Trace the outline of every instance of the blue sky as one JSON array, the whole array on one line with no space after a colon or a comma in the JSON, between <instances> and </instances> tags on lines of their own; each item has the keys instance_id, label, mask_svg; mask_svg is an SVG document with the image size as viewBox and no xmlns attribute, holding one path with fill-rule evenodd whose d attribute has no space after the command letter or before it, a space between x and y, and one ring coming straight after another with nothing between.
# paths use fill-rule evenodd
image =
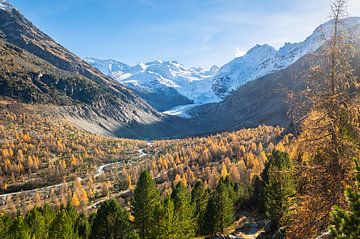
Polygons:
<instances>
[{"instance_id":1,"label":"blue sky","mask_svg":"<svg viewBox=\"0 0 360 239\"><path fill-rule=\"evenodd\" d=\"M91 56L104 59L111 58L130 64L135 64L141 61L164 60L176 60L188 66L196 66L209 67L215 64L221 66L233 59L236 55L240 55L256 44L266 43L278 48L286 42L296 42L304 40L319 24L327 20L329 15L329 0L323 0L30 0L8 0L38 27L57 41L81 57ZM360 16L360 0L351 0L349 9L351 14L355 16Z\"/></svg>"}]
</instances>

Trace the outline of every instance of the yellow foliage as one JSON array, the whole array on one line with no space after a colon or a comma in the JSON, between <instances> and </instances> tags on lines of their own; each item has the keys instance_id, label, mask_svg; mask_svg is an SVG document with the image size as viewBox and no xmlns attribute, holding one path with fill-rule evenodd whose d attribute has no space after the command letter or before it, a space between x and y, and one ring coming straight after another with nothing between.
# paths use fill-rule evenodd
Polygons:
<instances>
[{"instance_id":1,"label":"yellow foliage","mask_svg":"<svg viewBox=\"0 0 360 239\"><path fill-rule=\"evenodd\" d=\"M71 202L74 207L79 207L80 203L78 196L76 192L74 192L72 197Z\"/></svg>"},{"instance_id":2,"label":"yellow foliage","mask_svg":"<svg viewBox=\"0 0 360 239\"><path fill-rule=\"evenodd\" d=\"M228 176L228 172L224 162L222 164L221 172L221 176L222 178L226 178Z\"/></svg>"}]
</instances>

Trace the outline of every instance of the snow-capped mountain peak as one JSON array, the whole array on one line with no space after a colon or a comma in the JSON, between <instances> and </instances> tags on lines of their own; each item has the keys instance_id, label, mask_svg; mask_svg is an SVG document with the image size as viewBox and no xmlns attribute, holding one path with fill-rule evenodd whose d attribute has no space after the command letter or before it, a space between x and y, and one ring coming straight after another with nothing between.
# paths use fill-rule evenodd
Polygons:
<instances>
[{"instance_id":1,"label":"snow-capped mountain peak","mask_svg":"<svg viewBox=\"0 0 360 239\"><path fill-rule=\"evenodd\" d=\"M276 57L277 51L272 47L266 44L264 45L257 45L249 50L244 56L236 58L234 60L220 68L219 73L215 76L214 81L212 88L216 95L220 97L224 97L232 91L237 89L242 85L251 80L254 80L264 75L268 74L272 71L274 64L274 58Z\"/></svg>"},{"instance_id":2,"label":"snow-capped mountain peak","mask_svg":"<svg viewBox=\"0 0 360 239\"><path fill-rule=\"evenodd\" d=\"M246 56L250 56L261 55L260 57L263 57L268 55L268 54L276 51L275 48L267 44L262 44L264 45L257 44L247 52ZM255 57L258 58L260 58L259 57Z\"/></svg>"},{"instance_id":3,"label":"snow-capped mountain peak","mask_svg":"<svg viewBox=\"0 0 360 239\"><path fill-rule=\"evenodd\" d=\"M218 72L220 68L216 65L214 65L210 68L210 72L213 73L217 73Z\"/></svg>"},{"instance_id":4,"label":"snow-capped mountain peak","mask_svg":"<svg viewBox=\"0 0 360 239\"><path fill-rule=\"evenodd\" d=\"M88 63L97 68L104 73L112 77L120 82L137 91L150 93L159 92L166 88L170 88L176 90L181 95L193 102L199 104L214 102L220 101L219 99L212 91L213 76L217 73L218 67L212 67L209 71L202 68L188 68L176 61L164 61L158 60L150 62L141 62L133 67L114 60L101 60L93 58L84 58Z\"/></svg>"},{"instance_id":5,"label":"snow-capped mountain peak","mask_svg":"<svg viewBox=\"0 0 360 239\"><path fill-rule=\"evenodd\" d=\"M96 68L102 72L107 75L110 75L112 72L116 72L120 71L122 72L127 71L127 70L129 67L130 66L121 62L110 59L106 60L100 60L95 58L89 57L88 57L84 59L85 61Z\"/></svg>"},{"instance_id":6,"label":"snow-capped mountain peak","mask_svg":"<svg viewBox=\"0 0 360 239\"><path fill-rule=\"evenodd\" d=\"M7 11L10 11L15 8L6 0L0 0L0 9Z\"/></svg>"},{"instance_id":7,"label":"snow-capped mountain peak","mask_svg":"<svg viewBox=\"0 0 360 239\"><path fill-rule=\"evenodd\" d=\"M318 26L313 33L302 42L294 43L285 43L282 47L277 50L274 47L267 44L257 44L244 55L233 60L219 69L216 65L208 70L200 67L188 68L176 61L164 61L158 60L150 62L141 62L135 66L131 66L114 60L100 60L92 58L84 59L89 63L99 69L99 70L140 93L145 93L145 97L152 96L151 100L158 104L159 98L175 101L176 97L181 100L173 104L168 103L168 105L173 107L192 103L196 105L221 101L232 92L248 82L282 69L286 68L307 54L315 51L325 43L324 37L329 39L333 30L331 21ZM353 28L358 25L360 26L360 18L350 18L344 19L344 25L348 28ZM175 112L189 108L181 106L180 108L176 108ZM167 107L158 107L163 109Z\"/></svg>"},{"instance_id":8,"label":"snow-capped mountain peak","mask_svg":"<svg viewBox=\"0 0 360 239\"><path fill-rule=\"evenodd\" d=\"M249 50L244 56L235 59L222 67L214 78L213 89L216 95L223 98L249 81L253 80L266 75L285 68L294 63L303 56L311 52L315 51L325 43L325 38L330 38L333 29L331 20L316 28L314 32L305 41L297 43L285 43L284 46L277 50L273 47L266 44L264 45L257 45ZM343 19L343 28L350 29L360 24L360 18L357 17Z\"/></svg>"}]
</instances>

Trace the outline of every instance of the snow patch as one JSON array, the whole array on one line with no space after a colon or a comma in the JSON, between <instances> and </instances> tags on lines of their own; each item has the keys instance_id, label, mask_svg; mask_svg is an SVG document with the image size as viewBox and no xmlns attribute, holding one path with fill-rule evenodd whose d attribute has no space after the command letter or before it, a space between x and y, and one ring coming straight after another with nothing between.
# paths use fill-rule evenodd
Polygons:
<instances>
[{"instance_id":1,"label":"snow patch","mask_svg":"<svg viewBox=\"0 0 360 239\"><path fill-rule=\"evenodd\" d=\"M0 0L0 9L7 11L9 11L15 8L6 0Z\"/></svg>"}]
</instances>

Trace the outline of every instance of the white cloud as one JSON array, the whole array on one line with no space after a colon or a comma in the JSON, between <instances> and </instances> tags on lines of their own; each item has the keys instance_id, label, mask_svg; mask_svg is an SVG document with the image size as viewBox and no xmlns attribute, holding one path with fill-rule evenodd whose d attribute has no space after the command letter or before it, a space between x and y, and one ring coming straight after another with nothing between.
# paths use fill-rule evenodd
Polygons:
<instances>
[{"instance_id":1,"label":"white cloud","mask_svg":"<svg viewBox=\"0 0 360 239\"><path fill-rule=\"evenodd\" d=\"M234 51L235 57L240 57L246 54L246 51L242 50L239 48L235 48Z\"/></svg>"}]
</instances>

